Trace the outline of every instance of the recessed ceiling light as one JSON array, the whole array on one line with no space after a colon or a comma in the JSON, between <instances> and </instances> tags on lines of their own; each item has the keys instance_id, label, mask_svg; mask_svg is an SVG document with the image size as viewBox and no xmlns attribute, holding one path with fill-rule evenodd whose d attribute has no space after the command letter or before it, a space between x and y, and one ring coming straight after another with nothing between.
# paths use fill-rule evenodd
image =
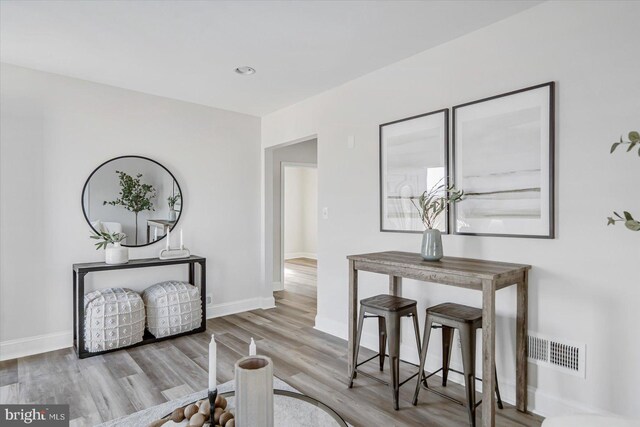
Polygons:
<instances>
[{"instance_id":1,"label":"recessed ceiling light","mask_svg":"<svg viewBox=\"0 0 640 427\"><path fill-rule=\"evenodd\" d=\"M256 70L253 68L249 66L240 66L242 67L237 67L235 70L235 72L241 75L251 75L256 73Z\"/></svg>"}]
</instances>

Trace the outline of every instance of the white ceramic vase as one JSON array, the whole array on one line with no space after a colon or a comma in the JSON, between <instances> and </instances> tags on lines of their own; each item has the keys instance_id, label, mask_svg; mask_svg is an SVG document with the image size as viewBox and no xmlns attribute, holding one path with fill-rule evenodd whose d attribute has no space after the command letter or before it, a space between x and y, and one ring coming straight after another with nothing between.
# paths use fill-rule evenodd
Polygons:
<instances>
[{"instance_id":1,"label":"white ceramic vase","mask_svg":"<svg viewBox=\"0 0 640 427\"><path fill-rule=\"evenodd\" d=\"M122 246L120 242L116 242L107 246L105 250L105 264L121 264L129 262L128 248Z\"/></svg>"},{"instance_id":2,"label":"white ceramic vase","mask_svg":"<svg viewBox=\"0 0 640 427\"><path fill-rule=\"evenodd\" d=\"M240 359L235 365L235 425L245 427L274 427L273 390L273 368L271 359L264 356L251 356Z\"/></svg>"}]
</instances>

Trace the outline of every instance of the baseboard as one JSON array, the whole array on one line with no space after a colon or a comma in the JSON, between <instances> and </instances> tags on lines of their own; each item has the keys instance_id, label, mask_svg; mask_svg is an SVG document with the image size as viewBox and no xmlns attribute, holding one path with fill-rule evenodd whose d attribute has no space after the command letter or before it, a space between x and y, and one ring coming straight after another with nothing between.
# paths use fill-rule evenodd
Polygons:
<instances>
[{"instance_id":1,"label":"baseboard","mask_svg":"<svg viewBox=\"0 0 640 427\"><path fill-rule=\"evenodd\" d=\"M265 297L261 298L261 309L269 309L274 308L276 307L275 302L275 298L272 296L268 297Z\"/></svg>"},{"instance_id":2,"label":"baseboard","mask_svg":"<svg viewBox=\"0 0 640 427\"><path fill-rule=\"evenodd\" d=\"M225 303L208 305L206 311L207 319L219 317L259 309L266 309L275 307L275 301L273 297L269 297L263 298L258 297Z\"/></svg>"},{"instance_id":3,"label":"baseboard","mask_svg":"<svg viewBox=\"0 0 640 427\"><path fill-rule=\"evenodd\" d=\"M284 254L284 258L285 260L297 258L303 258L316 259L317 261L317 255L316 253L304 252L294 252L290 253L286 253Z\"/></svg>"},{"instance_id":4,"label":"baseboard","mask_svg":"<svg viewBox=\"0 0 640 427\"><path fill-rule=\"evenodd\" d=\"M0 361L13 359L70 347L73 345L73 332L60 332L35 336L24 338L4 341L0 343Z\"/></svg>"},{"instance_id":5,"label":"baseboard","mask_svg":"<svg viewBox=\"0 0 640 427\"><path fill-rule=\"evenodd\" d=\"M273 282L273 291L280 291L284 290L284 283L279 281L277 282Z\"/></svg>"},{"instance_id":6,"label":"baseboard","mask_svg":"<svg viewBox=\"0 0 640 427\"><path fill-rule=\"evenodd\" d=\"M610 416L614 414L605 410L576 401L544 392L532 386L528 386L528 411L545 417L558 416L579 413L590 413ZM347 324L319 316L316 316L315 329L346 340L348 332ZM503 380L499 381L502 400L510 404L515 405L515 383ZM415 342L401 344L401 353L403 360L418 364L418 357ZM378 346L378 337L374 334L364 334L361 339L361 346L377 352ZM442 366L442 358L429 354L426 363L425 369L431 373ZM448 380L460 384L464 384L464 377L454 372L449 372ZM481 382L477 382L477 391L481 392ZM460 366L456 366L452 362L452 368L462 370Z\"/></svg>"}]
</instances>

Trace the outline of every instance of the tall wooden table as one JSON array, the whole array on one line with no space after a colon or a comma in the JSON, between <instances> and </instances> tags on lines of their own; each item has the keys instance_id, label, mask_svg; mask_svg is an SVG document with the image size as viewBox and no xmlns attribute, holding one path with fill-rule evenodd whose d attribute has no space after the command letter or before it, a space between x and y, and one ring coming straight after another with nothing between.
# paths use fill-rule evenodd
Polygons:
<instances>
[{"instance_id":1,"label":"tall wooden table","mask_svg":"<svg viewBox=\"0 0 640 427\"><path fill-rule=\"evenodd\" d=\"M482 291L483 311L482 336L483 344L483 381L482 426L486 427L495 426L495 377L491 374L495 361L495 291L513 285L517 285L516 346L516 406L519 411L527 412L527 359L526 350L528 287L528 272L530 265L515 264L464 258L445 257L435 262L424 261L418 253L390 251L376 253L348 256L349 264L349 309L348 370L349 374L355 363L355 346L357 330L358 300L358 271L366 271L389 275L389 295L401 295L402 277L421 281L436 283Z\"/></svg>"}]
</instances>

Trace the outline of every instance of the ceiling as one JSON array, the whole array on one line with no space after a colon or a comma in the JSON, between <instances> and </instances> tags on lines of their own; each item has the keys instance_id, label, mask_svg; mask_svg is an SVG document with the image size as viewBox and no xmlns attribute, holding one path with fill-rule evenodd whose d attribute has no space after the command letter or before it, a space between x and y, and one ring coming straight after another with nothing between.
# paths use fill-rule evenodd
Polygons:
<instances>
[{"instance_id":1,"label":"ceiling","mask_svg":"<svg viewBox=\"0 0 640 427\"><path fill-rule=\"evenodd\" d=\"M142 92L259 116L287 106L397 61L485 26L536 5L541 1L338 1L266 1L260 2L222 1L25 1L1 0L0 5L0 60L7 63L88 80ZM253 66L258 72L250 77L234 74L234 68L244 65Z\"/></svg>"}]
</instances>

